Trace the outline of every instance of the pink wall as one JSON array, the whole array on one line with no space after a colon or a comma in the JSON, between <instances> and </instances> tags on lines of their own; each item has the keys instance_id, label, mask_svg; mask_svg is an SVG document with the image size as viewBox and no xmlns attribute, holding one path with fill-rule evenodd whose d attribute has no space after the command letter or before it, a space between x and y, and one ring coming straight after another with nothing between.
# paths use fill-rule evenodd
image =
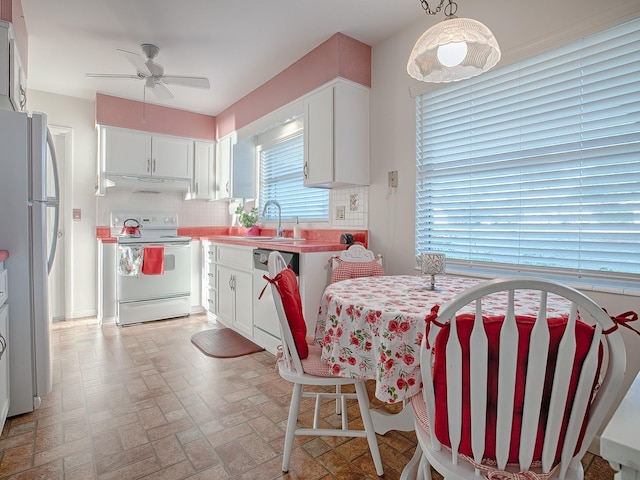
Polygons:
<instances>
[{"instance_id":1,"label":"pink wall","mask_svg":"<svg viewBox=\"0 0 640 480\"><path fill-rule=\"evenodd\" d=\"M130 100L98 93L96 97L96 123L102 125L108 125L157 133L198 139L215 140L216 117L201 114Z\"/></svg>"},{"instance_id":2,"label":"pink wall","mask_svg":"<svg viewBox=\"0 0 640 480\"><path fill-rule=\"evenodd\" d=\"M332 37L258 88L222 112L217 117L217 138L224 136L293 101L336 77L342 77L369 87L371 86L371 47L341 33L336 33Z\"/></svg>"},{"instance_id":3,"label":"pink wall","mask_svg":"<svg viewBox=\"0 0 640 480\"><path fill-rule=\"evenodd\" d=\"M96 95L96 124L108 125L192 138L217 139L243 127L271 112L291 102L337 77L341 77L371 87L371 47L341 33L337 33L325 42L215 117L149 104L101 94ZM143 118L143 105L145 110Z\"/></svg>"}]
</instances>

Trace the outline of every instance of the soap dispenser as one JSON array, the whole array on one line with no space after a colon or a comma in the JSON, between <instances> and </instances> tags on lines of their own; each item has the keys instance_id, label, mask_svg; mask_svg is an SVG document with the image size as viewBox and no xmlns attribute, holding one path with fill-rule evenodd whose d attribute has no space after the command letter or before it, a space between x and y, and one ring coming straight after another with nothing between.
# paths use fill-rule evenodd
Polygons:
<instances>
[{"instance_id":1,"label":"soap dispenser","mask_svg":"<svg viewBox=\"0 0 640 480\"><path fill-rule=\"evenodd\" d=\"M296 217L296 223L293 228L293 238L296 239L301 239L302 237L302 230L299 224L299 219L300 218Z\"/></svg>"}]
</instances>

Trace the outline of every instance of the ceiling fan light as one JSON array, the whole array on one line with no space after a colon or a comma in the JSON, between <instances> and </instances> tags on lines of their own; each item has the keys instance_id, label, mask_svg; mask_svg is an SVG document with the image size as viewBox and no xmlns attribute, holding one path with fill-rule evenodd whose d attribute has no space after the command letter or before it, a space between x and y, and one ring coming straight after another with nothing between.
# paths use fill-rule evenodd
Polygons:
<instances>
[{"instance_id":1,"label":"ceiling fan light","mask_svg":"<svg viewBox=\"0 0 640 480\"><path fill-rule=\"evenodd\" d=\"M435 25L426 31L416 42L409 57L407 68L409 75L423 82L442 83L463 80L484 73L496 65L500 58L501 54L498 43L491 31L483 24L475 20L466 18L449 17L445 20ZM448 61L445 65L439 58L439 50L446 45L465 43L467 48L466 55L456 64L448 65L458 59Z\"/></svg>"}]
</instances>

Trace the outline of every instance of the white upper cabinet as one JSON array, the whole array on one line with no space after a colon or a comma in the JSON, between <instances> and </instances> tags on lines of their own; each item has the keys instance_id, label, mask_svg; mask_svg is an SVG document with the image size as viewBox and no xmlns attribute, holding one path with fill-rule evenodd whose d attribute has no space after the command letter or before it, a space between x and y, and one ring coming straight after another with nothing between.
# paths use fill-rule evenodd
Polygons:
<instances>
[{"instance_id":1,"label":"white upper cabinet","mask_svg":"<svg viewBox=\"0 0 640 480\"><path fill-rule=\"evenodd\" d=\"M194 172L190 199L195 199L210 200L214 198L214 193L213 189L214 183L214 172L215 142L194 141Z\"/></svg>"},{"instance_id":2,"label":"white upper cabinet","mask_svg":"<svg viewBox=\"0 0 640 480\"><path fill-rule=\"evenodd\" d=\"M12 25L8 22L0 21L0 108L18 111L26 111L26 82L13 31Z\"/></svg>"},{"instance_id":3,"label":"white upper cabinet","mask_svg":"<svg viewBox=\"0 0 640 480\"><path fill-rule=\"evenodd\" d=\"M231 169L232 149L235 142L235 133L218 139L217 148L215 175L215 199L222 199L231 198Z\"/></svg>"},{"instance_id":4,"label":"white upper cabinet","mask_svg":"<svg viewBox=\"0 0 640 480\"><path fill-rule=\"evenodd\" d=\"M153 135L151 139L152 141L152 176L172 178L186 178L191 179L191 167L193 160L194 145L193 140L185 138Z\"/></svg>"},{"instance_id":5,"label":"white upper cabinet","mask_svg":"<svg viewBox=\"0 0 640 480\"><path fill-rule=\"evenodd\" d=\"M215 176L215 199L244 198L255 198L256 149L254 141L250 139L237 141L235 133L218 139Z\"/></svg>"},{"instance_id":6,"label":"white upper cabinet","mask_svg":"<svg viewBox=\"0 0 640 480\"><path fill-rule=\"evenodd\" d=\"M329 188L356 185L368 185L370 181L369 93L367 88L341 80L334 83L306 97L304 101L305 124L304 135L305 162L304 167L304 186Z\"/></svg>"},{"instance_id":7,"label":"white upper cabinet","mask_svg":"<svg viewBox=\"0 0 640 480\"><path fill-rule=\"evenodd\" d=\"M109 127L101 127L101 153L104 157L105 170L108 174L117 175L149 176L160 178L185 179L191 180L191 176L193 160L193 140L184 138L152 134L140 131Z\"/></svg>"}]
</instances>

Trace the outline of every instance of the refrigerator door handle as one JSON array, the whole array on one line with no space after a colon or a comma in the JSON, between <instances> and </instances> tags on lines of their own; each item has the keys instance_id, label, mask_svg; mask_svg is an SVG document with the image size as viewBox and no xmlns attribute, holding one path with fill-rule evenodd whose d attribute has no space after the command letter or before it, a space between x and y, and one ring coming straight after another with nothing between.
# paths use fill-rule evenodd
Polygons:
<instances>
[{"instance_id":1,"label":"refrigerator door handle","mask_svg":"<svg viewBox=\"0 0 640 480\"><path fill-rule=\"evenodd\" d=\"M47 273L49 274L51 271L57 248L57 241L58 237L57 233L59 228L59 180L55 147L52 136L49 129L47 127L47 144L50 150L53 174L54 188L54 196L51 200L47 198L47 202L54 210L54 218L53 233L47 263Z\"/></svg>"}]
</instances>

